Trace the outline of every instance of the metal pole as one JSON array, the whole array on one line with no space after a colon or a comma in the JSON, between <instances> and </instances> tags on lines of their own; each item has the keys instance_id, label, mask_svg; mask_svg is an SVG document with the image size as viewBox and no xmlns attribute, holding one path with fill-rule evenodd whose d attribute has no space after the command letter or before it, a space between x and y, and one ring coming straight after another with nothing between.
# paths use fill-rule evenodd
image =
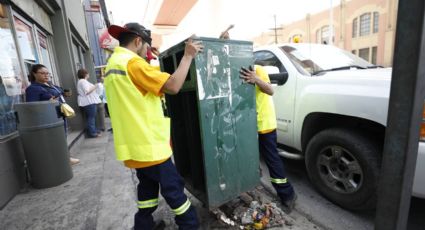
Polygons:
<instances>
[{"instance_id":1,"label":"metal pole","mask_svg":"<svg viewBox=\"0 0 425 230\"><path fill-rule=\"evenodd\" d=\"M278 36L277 31L279 30L283 30L283 27L279 27L279 28L277 27L276 16L277 15L273 15L274 17L274 28L271 28L269 29L274 31L275 43L276 45L278 42Z\"/></svg>"},{"instance_id":2,"label":"metal pole","mask_svg":"<svg viewBox=\"0 0 425 230\"><path fill-rule=\"evenodd\" d=\"M425 54L424 14L425 4L424 0L412 0L408 1L399 1L395 46L391 86L388 118L384 148L380 182L378 190L378 199L375 223L375 230L402 230L406 229L412 189L413 178L416 164L420 127L424 102Z\"/></svg>"},{"instance_id":3,"label":"metal pole","mask_svg":"<svg viewBox=\"0 0 425 230\"><path fill-rule=\"evenodd\" d=\"M108 27L112 24L110 22L108 13L106 5L105 0L99 0L100 6L101 6L101 10L103 15L106 26L107 27Z\"/></svg>"}]
</instances>

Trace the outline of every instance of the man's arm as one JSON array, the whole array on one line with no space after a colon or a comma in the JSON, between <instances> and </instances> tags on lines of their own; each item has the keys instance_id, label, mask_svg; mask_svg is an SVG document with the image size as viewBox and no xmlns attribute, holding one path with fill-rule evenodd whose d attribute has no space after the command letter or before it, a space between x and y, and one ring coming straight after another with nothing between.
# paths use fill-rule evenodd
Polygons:
<instances>
[{"instance_id":1,"label":"man's arm","mask_svg":"<svg viewBox=\"0 0 425 230\"><path fill-rule=\"evenodd\" d=\"M272 96L274 92L273 88L271 84L262 80L259 76L257 76L255 71L253 70L249 70L242 68L240 72L241 74L241 78L245 80L245 82L251 83L256 85L259 87L260 91L269 95ZM263 73L266 74L268 73Z\"/></svg>"},{"instance_id":2,"label":"man's arm","mask_svg":"<svg viewBox=\"0 0 425 230\"><path fill-rule=\"evenodd\" d=\"M181 60L179 65L175 71L169 78L164 85L161 91L171 95L177 94L180 90L184 82L190 67L191 63L193 59L196 55L199 52L203 50L203 46L201 45L200 41L194 42L193 41L190 37L186 43L184 54Z\"/></svg>"}]
</instances>

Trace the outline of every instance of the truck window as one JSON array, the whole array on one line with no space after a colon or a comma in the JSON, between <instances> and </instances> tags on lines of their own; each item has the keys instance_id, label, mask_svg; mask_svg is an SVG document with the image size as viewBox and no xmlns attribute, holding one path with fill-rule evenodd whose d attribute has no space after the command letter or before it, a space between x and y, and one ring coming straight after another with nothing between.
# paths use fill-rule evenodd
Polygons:
<instances>
[{"instance_id":1,"label":"truck window","mask_svg":"<svg viewBox=\"0 0 425 230\"><path fill-rule=\"evenodd\" d=\"M268 51L256 51L258 52L254 52L254 63L258 65L265 66L274 66L278 68L281 73L283 72L287 72L286 68L285 68L281 62L272 52Z\"/></svg>"}]
</instances>

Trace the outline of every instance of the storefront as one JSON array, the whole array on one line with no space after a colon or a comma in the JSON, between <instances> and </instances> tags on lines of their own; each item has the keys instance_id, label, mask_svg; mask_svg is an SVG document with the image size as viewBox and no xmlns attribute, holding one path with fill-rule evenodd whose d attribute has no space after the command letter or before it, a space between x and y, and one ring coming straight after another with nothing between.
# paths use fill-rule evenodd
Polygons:
<instances>
[{"instance_id":1,"label":"storefront","mask_svg":"<svg viewBox=\"0 0 425 230\"><path fill-rule=\"evenodd\" d=\"M14 103L19 102L23 99L21 96L26 83L19 59L18 54L8 10L4 5L0 5L0 80L0 137L6 136L16 131L16 123L12 108Z\"/></svg>"},{"instance_id":2,"label":"storefront","mask_svg":"<svg viewBox=\"0 0 425 230\"><path fill-rule=\"evenodd\" d=\"M45 22L47 29L37 24L32 18L27 18L9 5L1 4L0 9L0 75L1 79L0 90L0 138L11 134L16 131L16 123L12 104L24 101L25 88L30 84L27 77L33 64L39 63L46 66L52 74L52 83L60 85L57 73L51 41L51 26L47 16Z\"/></svg>"},{"instance_id":3,"label":"storefront","mask_svg":"<svg viewBox=\"0 0 425 230\"><path fill-rule=\"evenodd\" d=\"M44 64L51 74L52 83L71 90L75 94L66 100L77 112L77 116L69 121L70 131L81 132L84 125L83 119L77 104L76 85L77 80L76 73L78 69L85 68L94 75L94 67L87 37L87 30L85 20L80 20L85 18L82 4L80 0L58 0L44 1L22 0L0 0L0 188L0 209L26 184L25 171L25 160L22 145L17 130L17 119L13 108L16 103L25 102L25 90L30 84L28 77L32 64Z\"/></svg>"}]
</instances>

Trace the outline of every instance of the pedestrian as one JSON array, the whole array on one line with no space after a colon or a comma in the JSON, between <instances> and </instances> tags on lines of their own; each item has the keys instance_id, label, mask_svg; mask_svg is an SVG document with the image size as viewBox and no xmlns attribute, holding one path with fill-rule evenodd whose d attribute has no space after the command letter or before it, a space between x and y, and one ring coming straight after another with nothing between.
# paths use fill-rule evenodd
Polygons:
<instances>
[{"instance_id":1,"label":"pedestrian","mask_svg":"<svg viewBox=\"0 0 425 230\"><path fill-rule=\"evenodd\" d=\"M28 77L32 85L26 88L26 102L44 101L53 100L59 101L61 103L65 103L64 95L66 95L61 87L54 85L50 82L50 74L46 66L40 64L36 64L32 66L31 71ZM76 158L70 157L71 166L80 162L80 160ZM65 117L63 117L64 122L64 126L65 136L67 135L67 121Z\"/></svg>"},{"instance_id":2,"label":"pedestrian","mask_svg":"<svg viewBox=\"0 0 425 230\"><path fill-rule=\"evenodd\" d=\"M105 121L105 108L107 107L106 102L105 92L103 83L104 81L104 77L102 76L97 79L98 84L96 89L96 93L97 93L100 99L101 103L97 104L97 108L96 121L97 129L101 131L105 131L106 130Z\"/></svg>"},{"instance_id":3,"label":"pedestrian","mask_svg":"<svg viewBox=\"0 0 425 230\"><path fill-rule=\"evenodd\" d=\"M78 93L78 105L83 108L86 116L86 130L88 138L93 138L100 137L101 135L96 128L96 124L97 104L101 103L99 96L96 91L98 84L93 84L88 81L89 75L88 71L84 69L79 69L77 73L78 79L77 87Z\"/></svg>"},{"instance_id":4,"label":"pedestrian","mask_svg":"<svg viewBox=\"0 0 425 230\"><path fill-rule=\"evenodd\" d=\"M145 59L147 50L151 45L150 31L138 23L129 23L122 27L113 25L108 28L110 35L117 39L120 45L116 47L107 64L105 79L105 86L113 132L115 149L117 159L124 162L125 166L136 170L136 174L139 180L138 189L138 211L135 215L134 226L135 230L144 229L152 229L154 225L152 214L157 209L159 190L175 214L175 220L180 229L198 229L199 223L195 209L184 193L184 182L171 160L172 151L169 143L170 139L170 124L169 118L164 117L161 101L161 97L164 93L171 94L177 94L183 85L193 59L203 48L200 42L194 42L189 38L186 43L184 54L177 69L173 74L165 73L147 63Z\"/></svg>"},{"instance_id":5,"label":"pedestrian","mask_svg":"<svg viewBox=\"0 0 425 230\"><path fill-rule=\"evenodd\" d=\"M274 92L270 82L269 76L263 67L255 64L255 70L252 70L252 66L248 69L242 68L240 72L243 79L247 82L255 85L257 121L259 148L260 153L264 160L269 170L271 182L277 193L280 199L282 204L288 213L291 212L295 204L297 197L292 186L286 177L285 172L284 165L278 153L277 146L277 137L276 130L277 126L274 105L272 98Z\"/></svg>"},{"instance_id":6,"label":"pedestrian","mask_svg":"<svg viewBox=\"0 0 425 230\"><path fill-rule=\"evenodd\" d=\"M104 75L102 71L102 74L100 78L99 79L100 84L97 90L97 92L100 97L100 98L104 105L105 115L105 117L109 117L109 112L107 102L106 93L104 85Z\"/></svg>"}]
</instances>

